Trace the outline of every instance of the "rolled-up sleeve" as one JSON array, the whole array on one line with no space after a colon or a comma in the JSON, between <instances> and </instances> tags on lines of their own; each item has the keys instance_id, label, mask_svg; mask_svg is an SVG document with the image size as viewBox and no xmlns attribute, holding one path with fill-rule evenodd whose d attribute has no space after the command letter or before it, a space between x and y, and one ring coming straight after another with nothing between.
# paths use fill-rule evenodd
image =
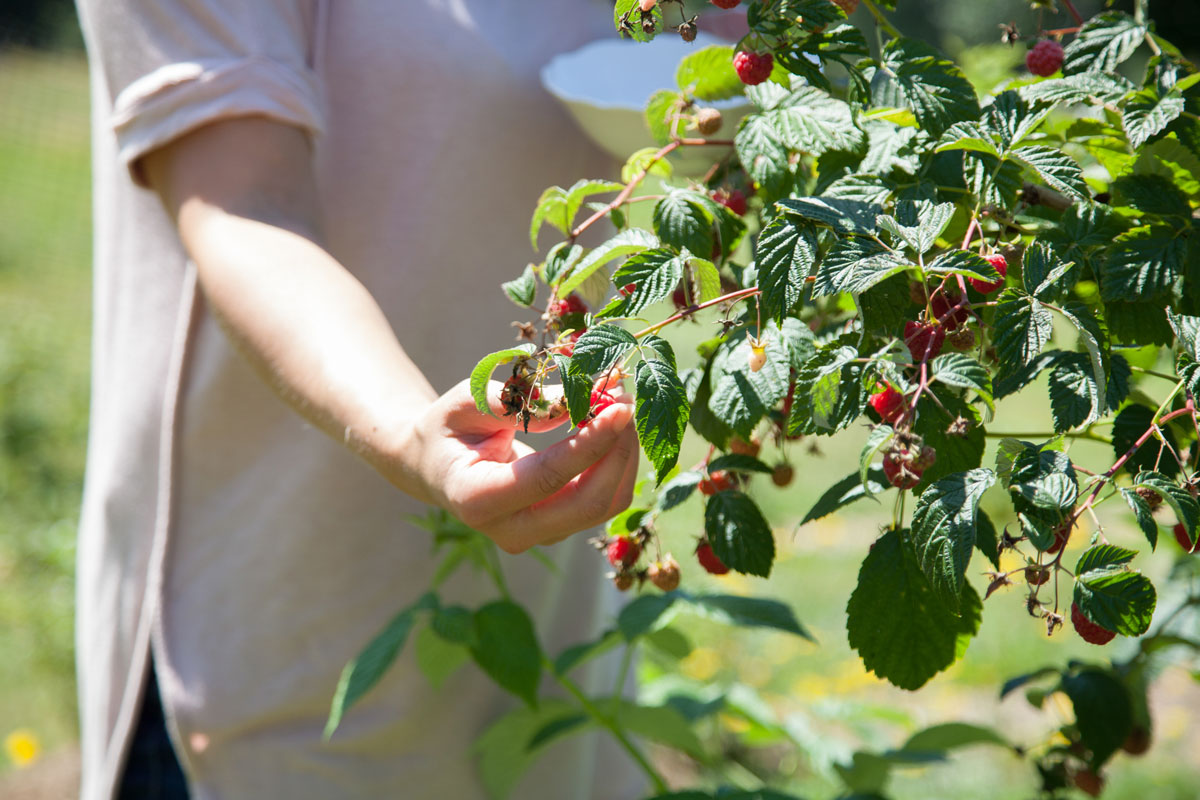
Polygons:
<instances>
[{"instance_id":1,"label":"rolled-up sleeve","mask_svg":"<svg viewBox=\"0 0 1200 800\"><path fill-rule=\"evenodd\" d=\"M314 67L320 32L321 0L78 0L93 67L102 70L109 103L106 120L116 138L120 157L136 182L143 183L138 166L141 157L184 134L218 119L246 116L264 116L301 128L314 137L324 129L323 89Z\"/></svg>"}]
</instances>

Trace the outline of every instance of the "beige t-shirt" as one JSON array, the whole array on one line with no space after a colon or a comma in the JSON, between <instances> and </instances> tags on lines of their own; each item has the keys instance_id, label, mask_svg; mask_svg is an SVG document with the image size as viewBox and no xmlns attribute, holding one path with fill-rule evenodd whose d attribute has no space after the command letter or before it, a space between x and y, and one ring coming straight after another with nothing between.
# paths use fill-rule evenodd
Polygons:
<instances>
[{"instance_id":1,"label":"beige t-shirt","mask_svg":"<svg viewBox=\"0 0 1200 800\"><path fill-rule=\"evenodd\" d=\"M435 693L417 670L410 647L382 683L350 711L331 744L320 737L340 668L391 616L427 589L433 563L430 537L405 521L404 514L424 510L282 404L234 351L207 311L173 226L154 195L138 185L129 171L141 155L208 121L240 115L267 115L312 133L328 247L376 296L406 349L440 391L464 377L479 356L511 341L514 310L497 289L529 260L528 215L545 185L612 175L614 167L587 143L539 84L536 71L555 53L612 34L610 4L597 0L79 0L92 65L96 236L94 365L88 469L78 555L78 652L84 764L83 800L109 798L122 764L152 646L172 737L197 798L482 798L470 747L482 728L515 702L469 665ZM612 613L612 594L602 588L603 564L580 536L550 550L561 569L553 573L530 557L505 559L509 580L529 607L550 650L589 638ZM522 783L521 798L629 798L639 784L622 765L596 773L593 743L567 741L543 760L542 780ZM476 605L490 597L481 585L463 580L450 600Z\"/></svg>"}]
</instances>

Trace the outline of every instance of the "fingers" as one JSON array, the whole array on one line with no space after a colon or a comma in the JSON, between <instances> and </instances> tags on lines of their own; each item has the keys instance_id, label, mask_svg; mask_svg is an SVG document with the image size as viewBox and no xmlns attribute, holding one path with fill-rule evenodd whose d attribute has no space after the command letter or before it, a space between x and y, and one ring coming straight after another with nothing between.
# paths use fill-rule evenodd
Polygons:
<instances>
[{"instance_id":1,"label":"fingers","mask_svg":"<svg viewBox=\"0 0 1200 800\"><path fill-rule=\"evenodd\" d=\"M485 513L492 519L500 518L546 499L563 489L576 477L605 457L623 435L635 436L631 425L632 407L626 403L615 403L605 409L585 427L572 436L543 450L529 453L506 464L488 460L472 465L470 486L472 510Z\"/></svg>"},{"instance_id":2,"label":"fingers","mask_svg":"<svg viewBox=\"0 0 1200 800\"><path fill-rule=\"evenodd\" d=\"M636 435L631 426L626 426L605 455L549 498L525 507L491 525L489 533L501 548L509 552L520 552L532 546L557 542L576 532L600 525L626 507L631 501L638 470L638 445Z\"/></svg>"}]
</instances>

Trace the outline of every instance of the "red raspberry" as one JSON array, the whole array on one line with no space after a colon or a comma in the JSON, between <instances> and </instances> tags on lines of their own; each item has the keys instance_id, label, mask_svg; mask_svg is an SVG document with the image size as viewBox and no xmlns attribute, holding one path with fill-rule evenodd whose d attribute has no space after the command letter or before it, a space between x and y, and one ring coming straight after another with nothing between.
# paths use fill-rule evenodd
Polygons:
<instances>
[{"instance_id":1,"label":"red raspberry","mask_svg":"<svg viewBox=\"0 0 1200 800\"><path fill-rule=\"evenodd\" d=\"M571 332L566 338L558 347L560 353L569 357L573 355L573 350L576 343L586 330L585 328Z\"/></svg>"},{"instance_id":2,"label":"red raspberry","mask_svg":"<svg viewBox=\"0 0 1200 800\"><path fill-rule=\"evenodd\" d=\"M884 423L893 424L902 418L906 411L905 396L888 384L885 389L871 396L868 403L879 415Z\"/></svg>"},{"instance_id":3,"label":"red raspberry","mask_svg":"<svg viewBox=\"0 0 1200 800\"><path fill-rule=\"evenodd\" d=\"M1144 725L1134 725L1121 747L1122 750L1132 755L1141 755L1145 753L1149 750L1151 743L1151 731Z\"/></svg>"},{"instance_id":4,"label":"red raspberry","mask_svg":"<svg viewBox=\"0 0 1200 800\"><path fill-rule=\"evenodd\" d=\"M915 362L919 363L935 357L941 352L946 336L946 328L941 325L935 325L914 321L910 321L905 324L904 333L905 342Z\"/></svg>"},{"instance_id":5,"label":"red raspberry","mask_svg":"<svg viewBox=\"0 0 1200 800\"><path fill-rule=\"evenodd\" d=\"M775 485L781 487L786 487L792 482L794 475L794 469L790 464L784 463L780 463L775 466L772 473L772 480Z\"/></svg>"},{"instance_id":6,"label":"red raspberry","mask_svg":"<svg viewBox=\"0 0 1200 800\"><path fill-rule=\"evenodd\" d=\"M769 53L757 53L745 51L738 51L733 58L733 65L741 81L748 85L756 85L768 80L773 68L773 56Z\"/></svg>"},{"instance_id":7,"label":"red raspberry","mask_svg":"<svg viewBox=\"0 0 1200 800\"><path fill-rule=\"evenodd\" d=\"M930 307L934 321L939 323L948 331L953 331L970 319L970 313L966 308L961 306L962 298L958 293L947 293L943 290L939 290L930 298Z\"/></svg>"},{"instance_id":8,"label":"red raspberry","mask_svg":"<svg viewBox=\"0 0 1200 800\"><path fill-rule=\"evenodd\" d=\"M761 448L761 441L756 437L752 437L749 443L736 435L730 440L728 448L730 452L755 458L759 455Z\"/></svg>"},{"instance_id":9,"label":"red raspberry","mask_svg":"<svg viewBox=\"0 0 1200 800\"><path fill-rule=\"evenodd\" d=\"M617 537L608 544L606 554L610 564L619 569L626 569L633 565L639 558L641 551L640 545L632 539L627 537Z\"/></svg>"},{"instance_id":10,"label":"red raspberry","mask_svg":"<svg viewBox=\"0 0 1200 800\"><path fill-rule=\"evenodd\" d=\"M1071 613L1071 621L1078 634L1087 642L1097 645L1103 645L1108 643L1116 636L1115 632L1109 630L1097 624L1085 616L1082 610L1078 605L1073 603Z\"/></svg>"},{"instance_id":11,"label":"red raspberry","mask_svg":"<svg viewBox=\"0 0 1200 800\"><path fill-rule=\"evenodd\" d=\"M1000 279L991 282L980 279L974 278L969 279L970 285L982 294L988 294L997 290L1004 286L1007 273L1007 261L1003 255L997 253L990 255L984 257L1000 274Z\"/></svg>"},{"instance_id":12,"label":"red raspberry","mask_svg":"<svg viewBox=\"0 0 1200 800\"><path fill-rule=\"evenodd\" d=\"M738 216L742 216L746 214L748 209L747 199L742 191L734 189L732 190L718 190L712 194L713 199L726 207L733 213Z\"/></svg>"},{"instance_id":13,"label":"red raspberry","mask_svg":"<svg viewBox=\"0 0 1200 800\"><path fill-rule=\"evenodd\" d=\"M1092 798L1098 797L1102 794L1105 782L1103 777L1089 768L1085 768L1074 772L1071 776L1071 783L1078 789Z\"/></svg>"},{"instance_id":14,"label":"red raspberry","mask_svg":"<svg viewBox=\"0 0 1200 800\"><path fill-rule=\"evenodd\" d=\"M1069 540L1072 527L1069 523L1065 523L1055 530L1055 539L1045 551L1048 554L1056 554L1066 545Z\"/></svg>"},{"instance_id":15,"label":"red raspberry","mask_svg":"<svg viewBox=\"0 0 1200 800\"><path fill-rule=\"evenodd\" d=\"M577 294L571 294L566 298L558 300L555 309L556 316L561 317L569 314L578 313L582 314L587 312L587 306Z\"/></svg>"},{"instance_id":16,"label":"red raspberry","mask_svg":"<svg viewBox=\"0 0 1200 800\"><path fill-rule=\"evenodd\" d=\"M1055 40L1041 40L1026 54L1025 63L1031 73L1043 77L1053 75L1061 68L1064 57L1064 48Z\"/></svg>"},{"instance_id":17,"label":"red raspberry","mask_svg":"<svg viewBox=\"0 0 1200 800\"><path fill-rule=\"evenodd\" d=\"M616 399L607 391L593 390L590 397L590 411L588 416L580 422L578 427L583 428L605 408L615 403Z\"/></svg>"},{"instance_id":18,"label":"red raspberry","mask_svg":"<svg viewBox=\"0 0 1200 800\"><path fill-rule=\"evenodd\" d=\"M652 564L648 570L648 576L651 582L662 591L667 592L675 590L680 585L681 574L679 564L668 554L663 561Z\"/></svg>"},{"instance_id":19,"label":"red raspberry","mask_svg":"<svg viewBox=\"0 0 1200 800\"><path fill-rule=\"evenodd\" d=\"M935 465L937 459L936 452L932 447L925 445L921 449L912 463L913 469L919 472L923 472Z\"/></svg>"},{"instance_id":20,"label":"red raspberry","mask_svg":"<svg viewBox=\"0 0 1200 800\"><path fill-rule=\"evenodd\" d=\"M619 289L619 294L622 296L627 297L631 296L636 289L636 283L628 283Z\"/></svg>"},{"instance_id":21,"label":"red raspberry","mask_svg":"<svg viewBox=\"0 0 1200 800\"><path fill-rule=\"evenodd\" d=\"M710 543L705 539L700 541L695 551L698 561L703 568L709 573L715 575L722 575L729 572L730 568L723 563L715 554Z\"/></svg>"},{"instance_id":22,"label":"red raspberry","mask_svg":"<svg viewBox=\"0 0 1200 800\"><path fill-rule=\"evenodd\" d=\"M883 469L886 477L891 484L901 490L914 488L921 480L921 472L916 467L894 452L888 452L883 458Z\"/></svg>"},{"instance_id":23,"label":"red raspberry","mask_svg":"<svg viewBox=\"0 0 1200 800\"><path fill-rule=\"evenodd\" d=\"M739 4L740 0L711 0L712 5L722 9L730 9L735 7Z\"/></svg>"},{"instance_id":24,"label":"red raspberry","mask_svg":"<svg viewBox=\"0 0 1200 800\"><path fill-rule=\"evenodd\" d=\"M680 311L683 311L690 307L689 303L687 301L687 296L683 287L679 286L674 291L672 295L672 301L676 309Z\"/></svg>"},{"instance_id":25,"label":"red raspberry","mask_svg":"<svg viewBox=\"0 0 1200 800\"><path fill-rule=\"evenodd\" d=\"M733 488L735 482L731 474L725 470L715 470L699 482L699 489L703 495L708 496Z\"/></svg>"},{"instance_id":26,"label":"red raspberry","mask_svg":"<svg viewBox=\"0 0 1200 800\"><path fill-rule=\"evenodd\" d=\"M1192 542L1185 527L1182 523L1177 523L1173 528L1173 533L1176 540L1182 549L1188 553L1195 553L1200 552L1200 536L1195 544Z\"/></svg>"}]
</instances>

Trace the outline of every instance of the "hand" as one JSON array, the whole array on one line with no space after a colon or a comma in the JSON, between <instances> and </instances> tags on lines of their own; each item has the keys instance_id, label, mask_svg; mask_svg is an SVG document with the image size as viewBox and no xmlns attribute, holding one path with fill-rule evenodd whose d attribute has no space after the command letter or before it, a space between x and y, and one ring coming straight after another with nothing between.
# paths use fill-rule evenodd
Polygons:
<instances>
[{"instance_id":1,"label":"hand","mask_svg":"<svg viewBox=\"0 0 1200 800\"><path fill-rule=\"evenodd\" d=\"M388 463L376 465L406 492L447 509L463 522L490 537L503 551L516 554L536 545L558 542L571 534L601 524L630 505L638 467L638 443L632 422L633 408L629 396L617 392L617 402L601 411L595 419L566 439L539 451L514 438L519 426L514 416L504 417L499 401L501 383L492 380L488 393L495 416L480 415L465 380L432 403L397 439ZM530 433L549 431L568 420L566 414L551 419L530 421Z\"/></svg>"}]
</instances>

